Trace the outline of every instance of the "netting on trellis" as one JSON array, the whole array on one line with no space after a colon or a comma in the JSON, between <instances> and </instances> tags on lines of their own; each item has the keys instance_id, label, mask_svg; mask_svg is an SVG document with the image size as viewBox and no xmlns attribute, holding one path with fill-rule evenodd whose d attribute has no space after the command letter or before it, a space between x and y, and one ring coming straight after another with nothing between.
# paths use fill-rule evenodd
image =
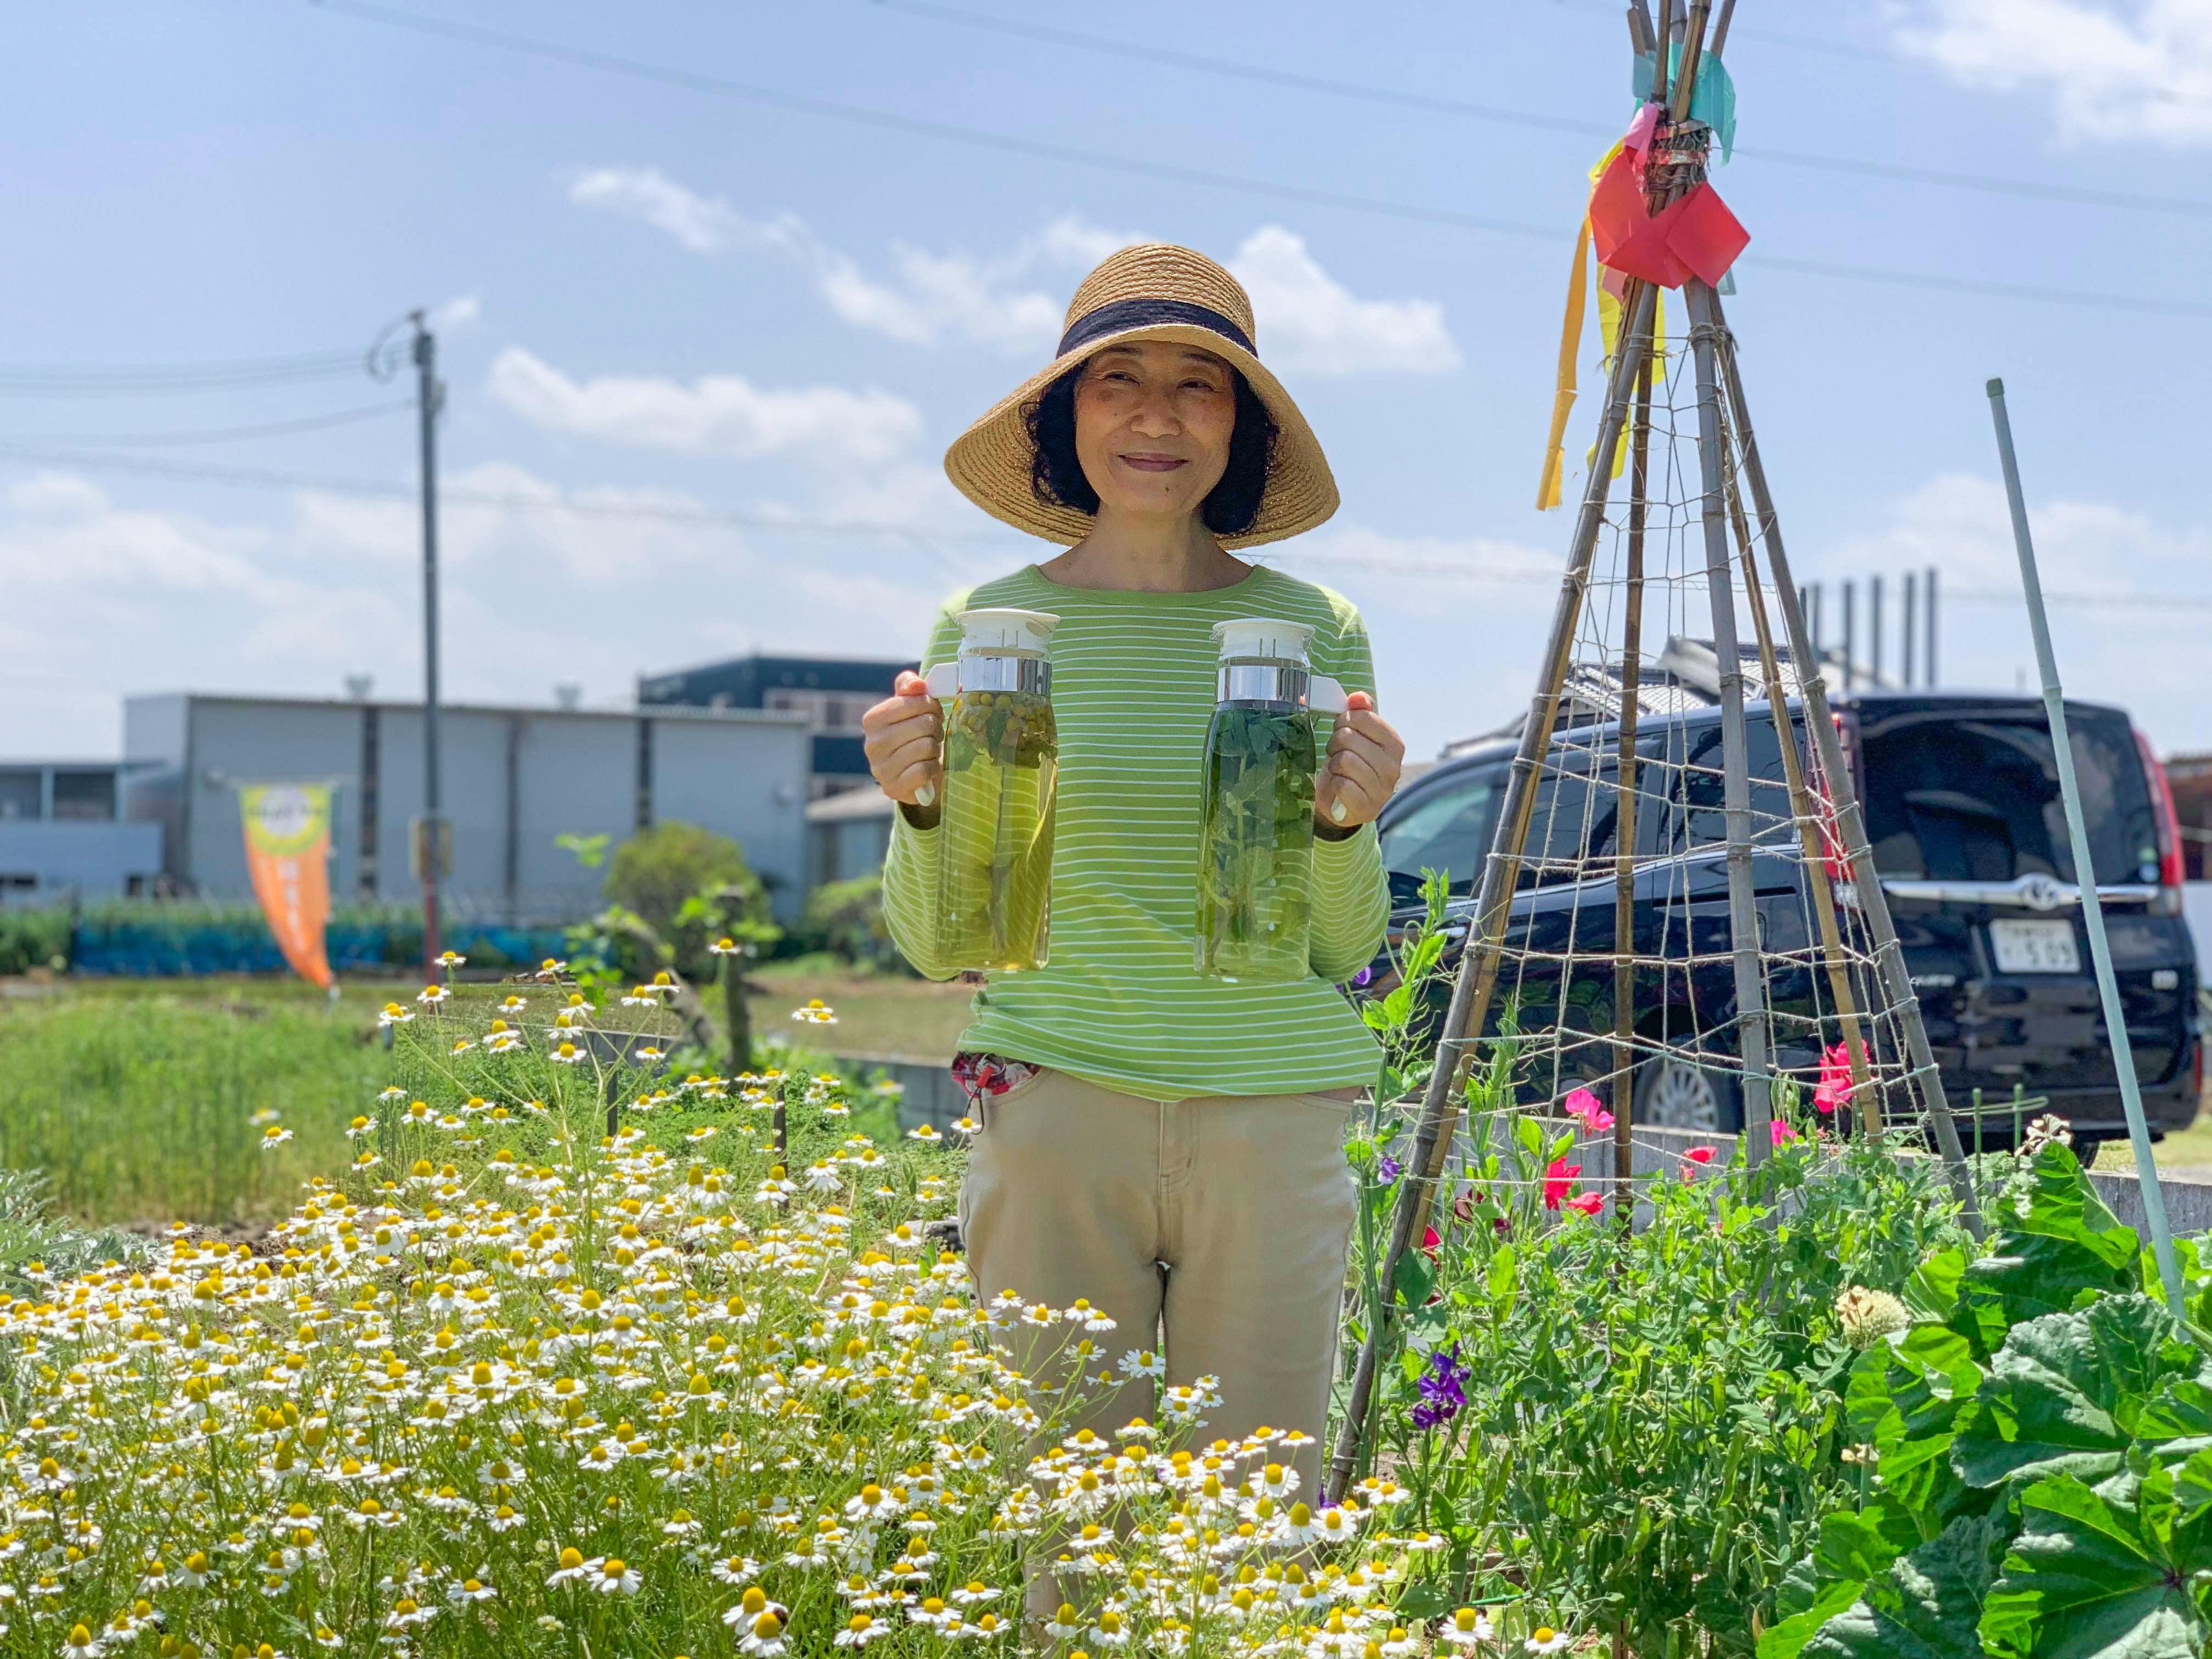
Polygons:
<instances>
[{"instance_id":1,"label":"netting on trellis","mask_svg":"<svg viewBox=\"0 0 2212 1659\"><path fill-rule=\"evenodd\" d=\"M1517 1030L1521 1101L1558 1103L1588 1087L1618 1115L1632 1101L1636 1122L1719 1130L1757 1120L1744 1097L1746 1035L1757 1016L1737 992L1736 934L1730 924L1728 674L1742 675L1741 821L1737 827L1758 926L1749 966L1762 1002L1776 1116L1793 1104L1802 1121L1856 1071L1849 1106L1881 1123L1908 1121L1916 1109L1897 1007L1883 993L1872 930L1856 900L1829 803L1837 799L1796 696L1802 665L1791 654L1723 392L1709 393L1719 439L1710 457L1701 448L1698 377L1690 342L1677 337L1654 354L1648 405L1623 441L1522 847L1501 833L1489 857L1520 859L1513 914L1502 943L1488 1028ZM1734 629L1716 625L1707 532L1708 462L1717 462L1728 564L1723 604ZM1624 888L1631 927L1618 931Z\"/></svg>"}]
</instances>

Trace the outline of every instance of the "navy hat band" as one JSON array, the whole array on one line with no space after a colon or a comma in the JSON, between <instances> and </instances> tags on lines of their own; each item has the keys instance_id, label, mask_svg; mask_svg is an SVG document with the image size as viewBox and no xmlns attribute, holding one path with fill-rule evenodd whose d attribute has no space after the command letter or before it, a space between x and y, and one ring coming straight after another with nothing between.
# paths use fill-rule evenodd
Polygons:
<instances>
[{"instance_id":1,"label":"navy hat band","mask_svg":"<svg viewBox=\"0 0 2212 1659\"><path fill-rule=\"evenodd\" d=\"M1064 333L1055 356L1064 356L1103 337L1139 328L1167 324L1193 325L1217 333L1255 357L1257 350L1248 336L1231 319L1206 307L1189 301L1166 299L1135 298L1107 303L1077 319Z\"/></svg>"}]
</instances>

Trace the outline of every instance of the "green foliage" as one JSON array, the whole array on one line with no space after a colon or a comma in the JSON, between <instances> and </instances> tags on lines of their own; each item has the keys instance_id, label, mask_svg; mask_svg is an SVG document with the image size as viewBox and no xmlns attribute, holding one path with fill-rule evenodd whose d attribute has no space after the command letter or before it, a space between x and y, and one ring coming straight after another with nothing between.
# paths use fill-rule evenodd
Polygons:
<instances>
[{"instance_id":1,"label":"green foliage","mask_svg":"<svg viewBox=\"0 0 2212 1659\"><path fill-rule=\"evenodd\" d=\"M1930 1259L1907 1291L1916 1318L1857 1358L1848 1388L1848 1429L1876 1473L1853 1507L1826 1518L1821 1534L1854 1526L1874 1544L1855 1555L1811 1553L1794 1576L1801 1603L1759 1643L1759 1659L1905 1654L1932 1659L2198 1659L2212 1634L2212 1364L2201 1332L2141 1292L2157 1275L2134 1232L2112 1218L2063 1144L2045 1146L1997 1212L2002 1223L1978 1261L1946 1251ZM2184 1251L2200 1312L2212 1282L2196 1251Z\"/></svg>"},{"instance_id":2,"label":"green foliage","mask_svg":"<svg viewBox=\"0 0 2212 1659\"><path fill-rule=\"evenodd\" d=\"M667 964L692 981L708 977L715 963L709 948L718 938L747 921L763 928L769 916L765 891L737 841L696 825L671 820L623 841L608 860L603 890L612 906L641 920L673 958L668 962L645 959L633 948L617 947L624 969L641 978Z\"/></svg>"},{"instance_id":3,"label":"green foliage","mask_svg":"<svg viewBox=\"0 0 2212 1659\"><path fill-rule=\"evenodd\" d=\"M303 1175L343 1159L342 1125L383 1076L384 1052L364 1041L361 1030L319 1007L233 1004L164 996L16 1006L0 1014L0 1165L45 1170L59 1210L86 1219L222 1222L267 1218L288 1206ZM270 1126L289 1130L292 1139L268 1152L260 1147Z\"/></svg>"},{"instance_id":4,"label":"green foliage","mask_svg":"<svg viewBox=\"0 0 2212 1659\"><path fill-rule=\"evenodd\" d=\"M1207 738L1207 775L1199 854L1196 923L1200 971L1257 980L1296 979L1309 973L1310 896L1302 861L1312 845L1316 748L1312 717L1303 710L1224 705L1212 715Z\"/></svg>"},{"instance_id":5,"label":"green foliage","mask_svg":"<svg viewBox=\"0 0 2212 1659\"><path fill-rule=\"evenodd\" d=\"M1628 1232L1606 1207L1579 1212L1571 1130L1505 1109L1524 1089L1515 1012L1467 1084L1468 1125L1425 1249L1408 1252L1387 1290L1374 1281L1411 1151L1406 1118L1390 1111L1349 1148L1364 1200L1354 1263L1363 1332L1388 1302L1392 1340L1378 1376L1369 1455L1414 1487L1420 1523L1446 1541L1421 1592L1442 1603L1517 1596L1559 1624L1625 1631L1633 1650L1748 1654L1760 1629L1814 1607L1815 1595L1786 1604L1784 1576L1818 1546L1835 1568L1888 1562L1925 1541L1901 1513L1819 1526L1856 1488L1843 1398L1853 1358L1835 1303L1846 1285L1903 1292L1929 1255L1967 1243L1936 1166L1887 1142L1790 1142L1759 1167L1718 1163L1638 1183L1649 1218ZM1443 882L1429 881L1425 919L1398 944L1396 971L1361 1008L1386 1048L1378 1097L1400 1101L1426 1081L1414 1028L1441 962L1448 902ZM1807 1637L1857 1598L1832 1595L1802 1626ZM1903 1600L1887 1616L1910 1627L1920 1616Z\"/></svg>"},{"instance_id":6,"label":"green foliage","mask_svg":"<svg viewBox=\"0 0 2212 1659\"><path fill-rule=\"evenodd\" d=\"M880 873L870 874L817 886L807 896L801 932L809 948L827 951L846 963L889 972L913 973L890 939L884 915Z\"/></svg>"},{"instance_id":7,"label":"green foliage","mask_svg":"<svg viewBox=\"0 0 2212 1659\"><path fill-rule=\"evenodd\" d=\"M71 917L65 906L0 909L0 975L21 975L33 967L66 969L70 945Z\"/></svg>"},{"instance_id":8,"label":"green foliage","mask_svg":"<svg viewBox=\"0 0 2212 1659\"><path fill-rule=\"evenodd\" d=\"M70 1278L106 1261L132 1261L146 1253L146 1240L135 1234L109 1228L90 1228L54 1212L51 1182L39 1170L0 1168L0 1291L15 1297L35 1294L41 1284Z\"/></svg>"}]
</instances>

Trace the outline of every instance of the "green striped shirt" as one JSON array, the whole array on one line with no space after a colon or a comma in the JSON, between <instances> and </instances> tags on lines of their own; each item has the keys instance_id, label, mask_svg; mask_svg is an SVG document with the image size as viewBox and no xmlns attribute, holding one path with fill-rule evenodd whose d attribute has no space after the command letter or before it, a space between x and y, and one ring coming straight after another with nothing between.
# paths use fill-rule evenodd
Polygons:
<instances>
[{"instance_id":1,"label":"green striped shirt","mask_svg":"<svg viewBox=\"0 0 2212 1659\"><path fill-rule=\"evenodd\" d=\"M960 610L1007 606L1059 615L1049 651L1059 766L1048 966L991 976L975 997L960 1047L1040 1064L1146 1099L1315 1091L1372 1082L1377 1045L1335 986L1370 962L1388 923L1389 894L1372 824L1345 841L1315 841L1311 884L1310 977L1294 983L1231 984L1194 972L1194 901L1206 736L1217 699L1215 622L1246 617L1278 618L1312 625L1311 665L1354 690L1375 690L1370 642L1354 606L1336 593L1261 566L1231 586L1193 593L1083 590L1053 582L1034 565L953 597L938 620L923 668L957 656ZM934 940L939 830L919 829L896 817L883 882L890 936L921 973L936 979L952 975ZM1317 741L1325 744L1333 721L1316 716Z\"/></svg>"}]
</instances>

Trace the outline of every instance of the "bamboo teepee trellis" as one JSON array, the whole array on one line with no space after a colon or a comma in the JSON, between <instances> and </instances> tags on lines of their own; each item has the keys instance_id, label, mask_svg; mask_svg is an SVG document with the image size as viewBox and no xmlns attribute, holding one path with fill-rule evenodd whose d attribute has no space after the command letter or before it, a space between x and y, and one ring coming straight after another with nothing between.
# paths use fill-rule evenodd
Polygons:
<instances>
[{"instance_id":1,"label":"bamboo teepee trellis","mask_svg":"<svg viewBox=\"0 0 2212 1659\"><path fill-rule=\"evenodd\" d=\"M1395 1286L1400 1260L1426 1228L1449 1173L1468 1069L1498 1005L1502 976L1539 956L1515 902L1527 877L1603 883L1589 848L1610 839L1611 951L1578 955L1573 928L1550 953L1561 989L1554 1023L1532 1030L1525 1006L1516 1030L1553 1056L1553 1072L1600 1082L1613 1099L1615 1213L1632 1214L1632 1110L1639 1066L1673 1054L1713 1064L1708 1030L1651 1033L1637 1007L1637 986L1670 964L1639 945L1633 919L1639 891L1711 854L1683 825L1713 820L1686 810L1689 795L1717 782L1733 1007L1725 1018L1749 1157L1769 1155L1778 1023L1848 1057L1850 1105L1863 1132L1915 1116L1932 1136L1971 1226L1979 1227L1966 1161L1874 863L1863 817L1804 621L1719 293L1694 274L1682 286L1690 322L1686 343L1669 351L1658 341L1659 287L1633 275L1625 282L1596 440L1539 671L1477 888L1471 927L1402 1175L1377 1283ZM1652 755L1640 721L1668 677L1648 648L1644 613L1655 602L1673 605L1703 586L1719 706L1720 764L1701 775L1691 756ZM1689 3L1677 63L1669 64L1670 0L1661 0L1643 206L1653 218L1705 185L1711 134L1690 115L1711 10L1707 0ZM1336 1498L1356 1472L1390 1334L1388 1316L1364 1332L1327 1484ZM1805 902L1802 945L1762 939L1753 863L1794 859ZM1565 988L1575 969L1609 966L1612 1014L1602 1033L1574 1027ZM1638 857L1638 812L1668 812L1674 841L1657 855ZM1814 988L1815 1018L1778 1010L1768 992L1779 981ZM1583 835L1562 863L1553 818L1577 789ZM1755 780L1750 749L1760 725L1772 730L1781 776ZM1626 513L1612 514L1613 459L1625 453ZM1680 456L1694 452L1695 481L1672 485ZM1613 723L1611 742L1574 733ZM1589 687L1603 684L1595 721ZM1725 37L1728 0L1711 49Z\"/></svg>"}]
</instances>

